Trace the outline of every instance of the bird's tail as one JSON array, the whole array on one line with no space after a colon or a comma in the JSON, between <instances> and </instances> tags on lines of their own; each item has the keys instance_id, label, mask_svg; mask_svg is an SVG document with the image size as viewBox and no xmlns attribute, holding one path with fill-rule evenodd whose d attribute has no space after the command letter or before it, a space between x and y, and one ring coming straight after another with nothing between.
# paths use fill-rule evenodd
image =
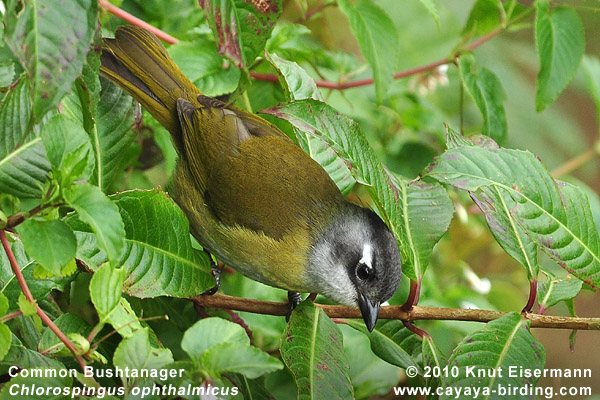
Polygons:
<instances>
[{"instance_id":1,"label":"bird's tail","mask_svg":"<svg viewBox=\"0 0 600 400\"><path fill-rule=\"evenodd\" d=\"M181 130L178 118L176 102L178 98L183 98L198 106L197 97L201 93L195 86L181 71L175 64L157 37L147 30L132 26L122 26L117 29L115 39L104 39L104 44L102 49L100 73L114 82L128 92L139 102L164 126L173 134L176 146L181 139Z\"/></svg>"}]
</instances>

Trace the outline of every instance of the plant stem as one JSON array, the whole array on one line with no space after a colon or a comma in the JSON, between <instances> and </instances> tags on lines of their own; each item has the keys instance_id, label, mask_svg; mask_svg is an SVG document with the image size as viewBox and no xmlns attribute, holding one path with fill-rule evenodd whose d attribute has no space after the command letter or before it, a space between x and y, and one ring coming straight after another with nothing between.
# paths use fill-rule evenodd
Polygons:
<instances>
[{"instance_id":1,"label":"plant stem","mask_svg":"<svg viewBox=\"0 0 600 400\"><path fill-rule=\"evenodd\" d=\"M396 319L405 321L428 320L443 320L487 322L497 319L509 313L506 312L474 309L460 309L414 306L411 311L403 311L400 306L385 306L380 308L379 319ZM190 299L199 305L268 315L285 316L288 311L287 303L264 301L236 297L220 294L215 294L211 296L198 296ZM600 330L600 318L584 318L542 315L529 313L523 317L531 321L531 327L540 328L595 330ZM348 306L334 306L314 303L319 307L331 318L362 318L359 310Z\"/></svg>"},{"instance_id":2,"label":"plant stem","mask_svg":"<svg viewBox=\"0 0 600 400\"><path fill-rule=\"evenodd\" d=\"M581 154L567 161L563 164L552 171L551 170L551 175L556 178L560 177L569 173L579 168L592 159L598 155L595 147L592 148Z\"/></svg>"},{"instance_id":3,"label":"plant stem","mask_svg":"<svg viewBox=\"0 0 600 400\"><path fill-rule=\"evenodd\" d=\"M15 275L23 293L28 301L35 304L37 314L44 323L48 326L73 354L83 371L87 365L81 355L77 354L77 350L73 344L68 338L56 325L39 306L33 297L31 292L18 265L13 252L10 246L4 230L0 230L0 240L8 257L12 269Z\"/></svg>"}]
</instances>

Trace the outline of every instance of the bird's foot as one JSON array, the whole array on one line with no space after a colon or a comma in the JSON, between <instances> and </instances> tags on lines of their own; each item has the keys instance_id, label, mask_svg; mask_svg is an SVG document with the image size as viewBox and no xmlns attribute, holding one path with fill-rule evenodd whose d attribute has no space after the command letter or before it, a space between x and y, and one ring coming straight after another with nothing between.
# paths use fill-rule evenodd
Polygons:
<instances>
[{"instance_id":1,"label":"bird's foot","mask_svg":"<svg viewBox=\"0 0 600 400\"><path fill-rule=\"evenodd\" d=\"M291 315L293 311L302 301L302 297L300 293L298 292L288 291L288 312L286 315L286 322L289 322Z\"/></svg>"},{"instance_id":2,"label":"bird's foot","mask_svg":"<svg viewBox=\"0 0 600 400\"><path fill-rule=\"evenodd\" d=\"M207 290L202 294L204 295L213 295L219 291L221 283L221 270L218 266L214 261L211 254L206 250L203 251L208 255L210 263L212 274L215 279L216 285L213 287Z\"/></svg>"}]
</instances>

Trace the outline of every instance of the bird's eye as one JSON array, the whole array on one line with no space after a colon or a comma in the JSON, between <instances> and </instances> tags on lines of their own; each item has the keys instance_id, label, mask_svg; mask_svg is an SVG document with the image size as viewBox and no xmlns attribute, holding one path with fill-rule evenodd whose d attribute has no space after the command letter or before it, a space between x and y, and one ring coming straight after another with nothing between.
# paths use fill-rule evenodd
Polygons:
<instances>
[{"instance_id":1,"label":"bird's eye","mask_svg":"<svg viewBox=\"0 0 600 400\"><path fill-rule=\"evenodd\" d=\"M361 263L357 265L356 273L357 277L362 280L368 280L372 274L372 270L368 265Z\"/></svg>"}]
</instances>

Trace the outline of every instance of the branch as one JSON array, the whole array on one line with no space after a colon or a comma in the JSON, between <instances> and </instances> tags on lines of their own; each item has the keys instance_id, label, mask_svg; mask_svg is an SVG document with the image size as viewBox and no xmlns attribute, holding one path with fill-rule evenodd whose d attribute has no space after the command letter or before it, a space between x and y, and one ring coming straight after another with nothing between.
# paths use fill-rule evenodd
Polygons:
<instances>
[{"instance_id":1,"label":"branch","mask_svg":"<svg viewBox=\"0 0 600 400\"><path fill-rule=\"evenodd\" d=\"M68 338L57 326L39 306L33 297L31 292L18 265L13 252L9 244L4 230L0 228L0 240L8 257L11 267L26 298L29 302L35 304L37 314L40 318L56 335L74 355L82 370L85 370L86 366L87 366L82 356L77 353L77 350L73 344Z\"/></svg>"},{"instance_id":2,"label":"branch","mask_svg":"<svg viewBox=\"0 0 600 400\"><path fill-rule=\"evenodd\" d=\"M460 309L414 306L411 311L403 311L400 306L385 306L380 308L379 319L396 319L405 321L428 320L445 320L487 322L497 319L509 313L506 312L474 309ZM236 297L220 294L209 296L199 296L189 299L200 305L268 315L283 316L289 311L287 303L264 301ZM600 318L584 318L543 315L528 313L523 316L531 321L531 327L538 328L543 328L593 330L600 330ZM362 318L360 311L352 307L314 304L322 309L330 318Z\"/></svg>"},{"instance_id":3,"label":"branch","mask_svg":"<svg viewBox=\"0 0 600 400\"><path fill-rule=\"evenodd\" d=\"M595 144L595 146L585 152L580 154L569 160L552 171L551 170L551 175L556 178L557 178L570 173L579 168L592 159L598 155L598 150L595 148L599 146Z\"/></svg>"}]
</instances>

